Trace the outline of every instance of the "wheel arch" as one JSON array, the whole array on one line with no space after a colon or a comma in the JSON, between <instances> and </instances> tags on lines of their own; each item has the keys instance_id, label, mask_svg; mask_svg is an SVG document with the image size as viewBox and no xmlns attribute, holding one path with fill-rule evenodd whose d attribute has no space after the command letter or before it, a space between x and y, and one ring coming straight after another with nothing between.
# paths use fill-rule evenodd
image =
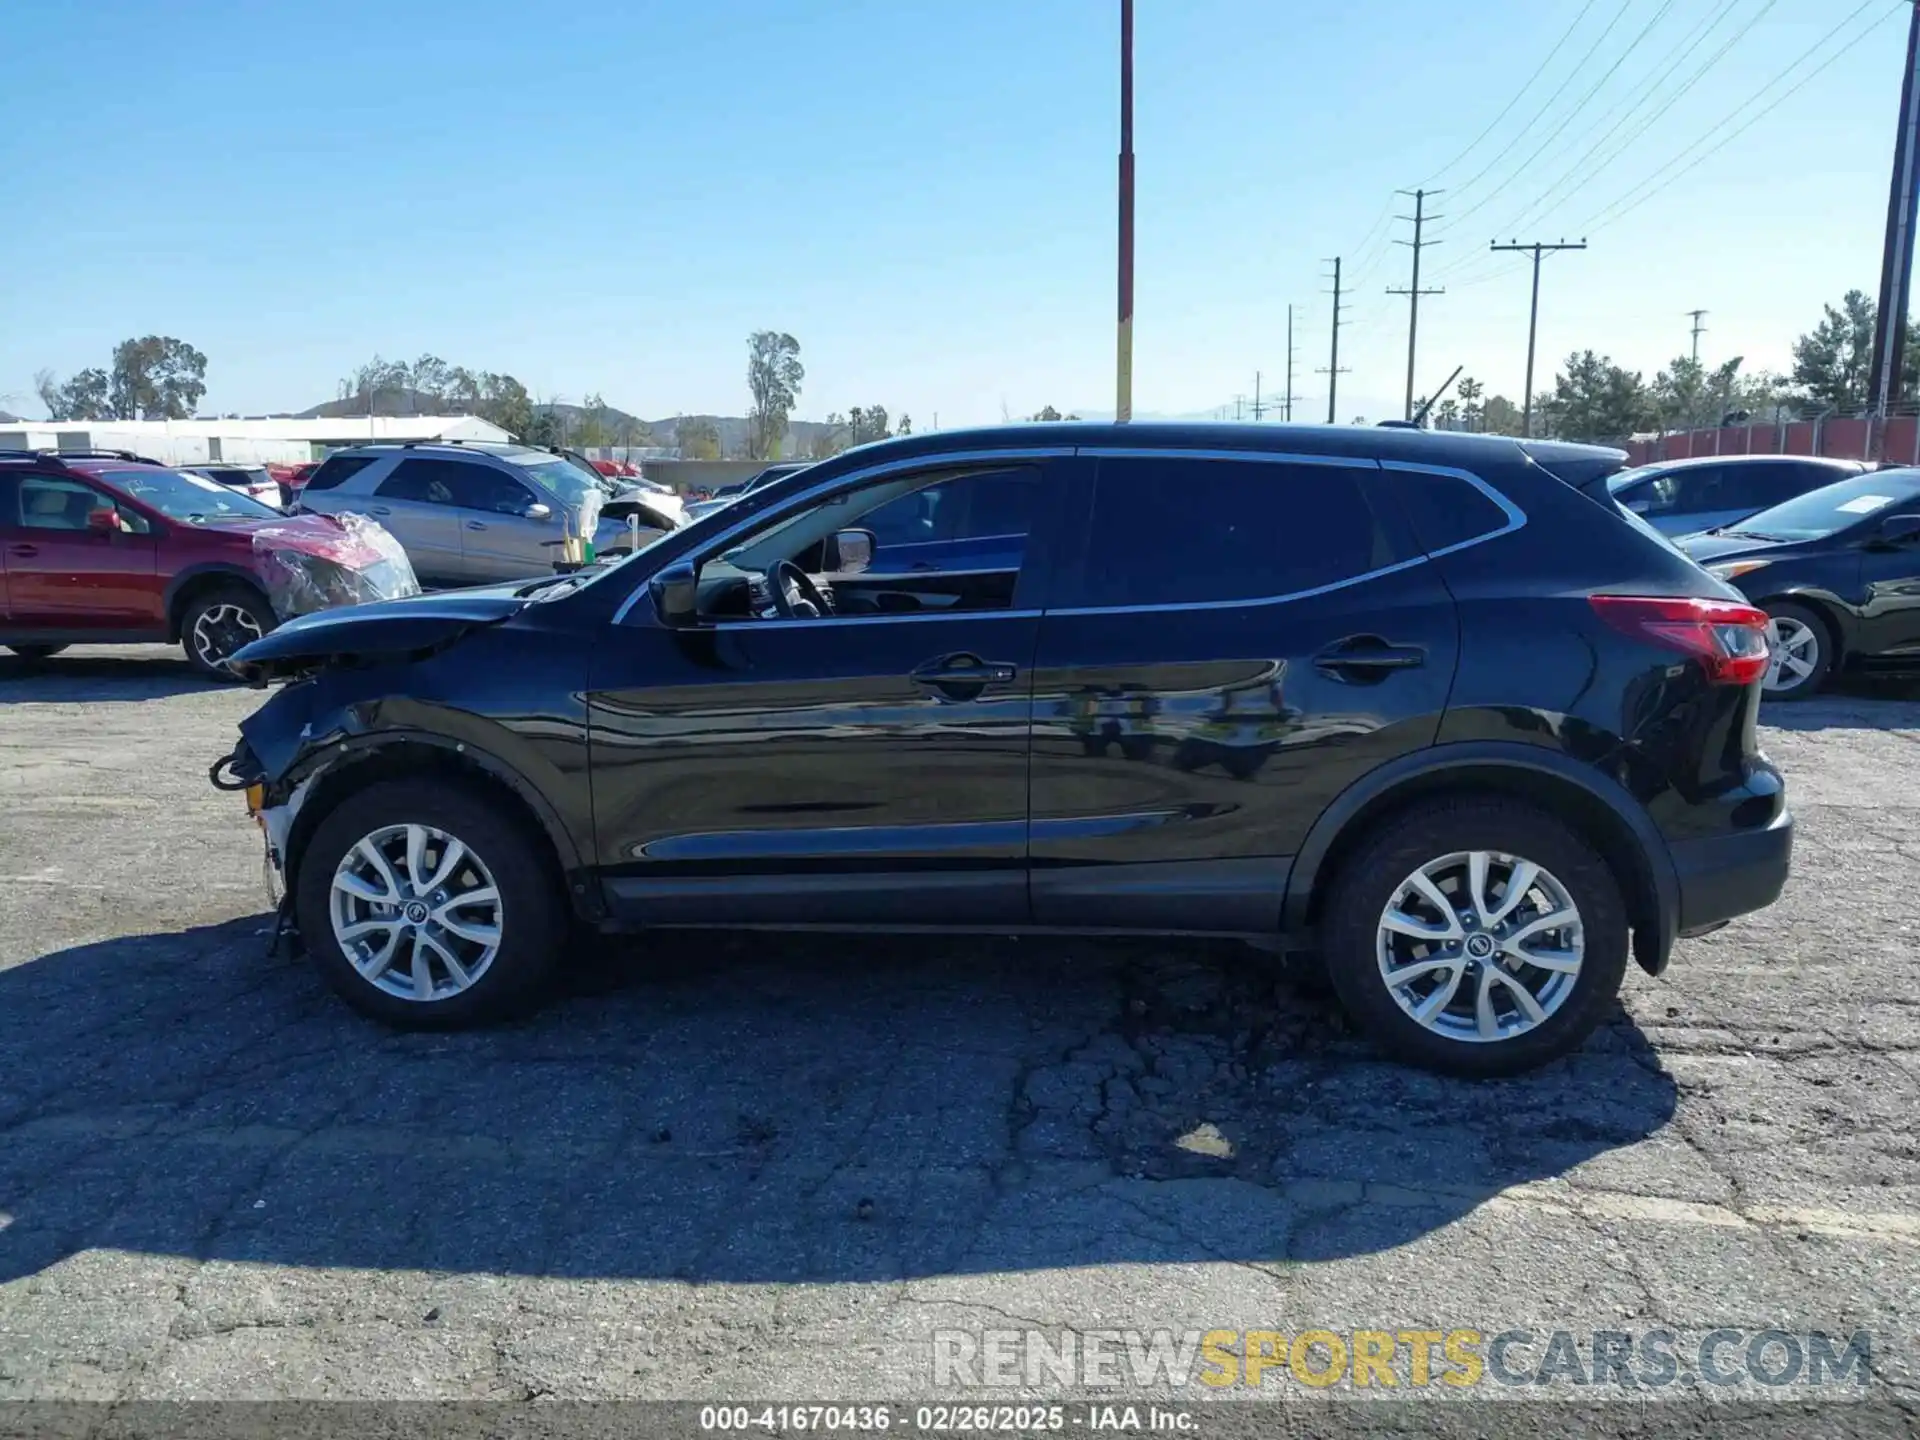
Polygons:
<instances>
[{"instance_id":1,"label":"wheel arch","mask_svg":"<svg viewBox=\"0 0 1920 1440\"><path fill-rule=\"evenodd\" d=\"M541 791L505 761L470 743L424 733L384 733L376 738L344 742L332 760L311 772L306 782L312 785L288 831L283 867L289 889L296 886L305 848L324 819L354 794L388 779L435 777L493 799L524 828L553 864L553 876L576 913L591 921L600 918L599 890L589 881L581 854L558 813Z\"/></svg>"},{"instance_id":2,"label":"wheel arch","mask_svg":"<svg viewBox=\"0 0 1920 1440\"><path fill-rule=\"evenodd\" d=\"M1851 608L1829 592L1821 589L1800 589L1788 588L1767 595L1752 602L1762 608L1777 604L1792 604L1809 611L1822 623L1833 650L1831 669L1836 675L1857 652L1854 614Z\"/></svg>"},{"instance_id":3,"label":"wheel arch","mask_svg":"<svg viewBox=\"0 0 1920 1440\"><path fill-rule=\"evenodd\" d=\"M1597 849L1612 870L1627 902L1636 960L1649 974L1660 975L1667 963L1678 926L1678 879L1667 843L1634 797L1603 773L1555 752L1507 742L1471 742L1436 747L1379 767L1338 796L1313 825L1291 866L1282 914L1283 929L1296 935L1312 930L1339 868L1367 835L1396 812L1442 796L1499 794L1526 801L1570 824Z\"/></svg>"},{"instance_id":4,"label":"wheel arch","mask_svg":"<svg viewBox=\"0 0 1920 1440\"><path fill-rule=\"evenodd\" d=\"M266 588L255 573L243 566L229 562L213 561L199 563L183 568L167 584L163 597L170 643L180 641L185 609L197 596L230 584L242 584L259 595L263 601L268 600Z\"/></svg>"}]
</instances>

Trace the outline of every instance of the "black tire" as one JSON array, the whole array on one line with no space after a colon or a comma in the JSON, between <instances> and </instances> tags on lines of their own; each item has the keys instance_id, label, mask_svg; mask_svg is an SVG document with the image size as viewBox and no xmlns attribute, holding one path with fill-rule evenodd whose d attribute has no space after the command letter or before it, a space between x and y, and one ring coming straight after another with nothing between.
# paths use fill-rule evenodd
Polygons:
<instances>
[{"instance_id":1,"label":"black tire","mask_svg":"<svg viewBox=\"0 0 1920 1440\"><path fill-rule=\"evenodd\" d=\"M67 644L28 644L11 644L5 647L21 658L35 661L47 659L69 648Z\"/></svg>"},{"instance_id":2,"label":"black tire","mask_svg":"<svg viewBox=\"0 0 1920 1440\"><path fill-rule=\"evenodd\" d=\"M449 1030L483 1024L532 1011L549 982L565 943L568 916L551 856L522 820L483 793L445 780L423 779L380 782L348 797L320 823L303 854L295 882L295 914L309 955L326 982L359 1012L398 1029ZM485 867L499 896L499 943L491 961L464 991L422 1001L391 994L364 976L348 958L334 929L330 903L335 873L344 857L365 838L388 826L426 825L457 839Z\"/></svg>"},{"instance_id":3,"label":"black tire","mask_svg":"<svg viewBox=\"0 0 1920 1440\"><path fill-rule=\"evenodd\" d=\"M1512 1075L1530 1070L1577 1049L1606 1016L1618 993L1628 958L1629 928L1618 882L1605 860L1568 825L1524 803L1498 798L1438 800L1397 814L1374 829L1340 867L1326 902L1321 923L1322 949L1331 983L1348 1014L1390 1057L1444 1073L1472 1077ZM1476 850L1523 857L1546 869L1563 886L1580 915L1585 949L1571 989L1542 1023L1505 1039L1486 1041L1453 1038L1424 1026L1402 1010L1382 976L1378 948L1381 917L1403 884L1421 867L1446 856Z\"/></svg>"},{"instance_id":4,"label":"black tire","mask_svg":"<svg viewBox=\"0 0 1920 1440\"><path fill-rule=\"evenodd\" d=\"M1763 607L1769 617L1777 622L1784 620L1811 631L1817 651L1813 670L1804 677L1791 677L1792 685L1780 688L1769 686L1763 690L1763 699L1785 701L1809 698L1822 690L1833 672L1838 650L1835 632L1824 615L1809 606L1789 601L1771 602Z\"/></svg>"},{"instance_id":5,"label":"black tire","mask_svg":"<svg viewBox=\"0 0 1920 1440\"><path fill-rule=\"evenodd\" d=\"M181 643L189 663L196 672L209 678L230 681L238 679L223 661L256 636L248 633L249 622L261 637L273 630L278 622L264 594L242 583L214 587L191 598L182 613L180 628ZM202 649L200 628L204 619L210 647Z\"/></svg>"}]
</instances>

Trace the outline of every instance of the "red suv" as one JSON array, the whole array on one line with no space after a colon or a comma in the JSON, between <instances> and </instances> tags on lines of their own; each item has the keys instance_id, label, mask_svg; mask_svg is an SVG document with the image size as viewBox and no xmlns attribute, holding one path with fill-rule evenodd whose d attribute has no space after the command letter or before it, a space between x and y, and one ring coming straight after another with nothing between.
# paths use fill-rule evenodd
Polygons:
<instances>
[{"instance_id":1,"label":"red suv","mask_svg":"<svg viewBox=\"0 0 1920 1440\"><path fill-rule=\"evenodd\" d=\"M180 642L195 669L226 679L226 657L292 615L339 604L416 592L418 585L397 542L369 522L280 513L233 488L121 452L50 453L0 450L0 644L25 657L44 658L76 644Z\"/></svg>"}]
</instances>

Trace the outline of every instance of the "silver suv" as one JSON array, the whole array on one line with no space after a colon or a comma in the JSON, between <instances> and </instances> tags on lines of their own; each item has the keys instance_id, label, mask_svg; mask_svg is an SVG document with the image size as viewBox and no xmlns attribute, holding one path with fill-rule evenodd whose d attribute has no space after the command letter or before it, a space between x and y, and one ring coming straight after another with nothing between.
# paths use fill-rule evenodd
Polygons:
<instances>
[{"instance_id":1,"label":"silver suv","mask_svg":"<svg viewBox=\"0 0 1920 1440\"><path fill-rule=\"evenodd\" d=\"M311 476L300 493L300 508L321 513L359 513L376 519L400 541L422 583L431 586L467 585L514 580L551 573L567 533L579 534L590 496L596 512L609 495L593 474L555 453L511 444L423 442L404 444L372 444L334 452ZM602 517L594 530L595 547L604 554L624 547L630 538L626 520Z\"/></svg>"}]
</instances>

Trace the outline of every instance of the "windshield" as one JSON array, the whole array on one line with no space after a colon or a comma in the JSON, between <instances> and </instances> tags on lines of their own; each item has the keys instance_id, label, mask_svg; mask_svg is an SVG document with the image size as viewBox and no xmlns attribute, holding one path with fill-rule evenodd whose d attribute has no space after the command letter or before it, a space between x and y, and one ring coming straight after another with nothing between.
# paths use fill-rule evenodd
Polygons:
<instances>
[{"instance_id":1,"label":"windshield","mask_svg":"<svg viewBox=\"0 0 1920 1440\"><path fill-rule=\"evenodd\" d=\"M563 457L550 460L519 464L519 468L533 481L571 507L578 508L590 493L606 493L597 472L584 471Z\"/></svg>"},{"instance_id":2,"label":"windshield","mask_svg":"<svg viewBox=\"0 0 1920 1440\"><path fill-rule=\"evenodd\" d=\"M192 523L221 519L282 518L279 512L236 489L199 475L153 469L119 469L102 471L102 478L129 496L175 520Z\"/></svg>"},{"instance_id":3,"label":"windshield","mask_svg":"<svg viewBox=\"0 0 1920 1440\"><path fill-rule=\"evenodd\" d=\"M1756 514L1724 532L1792 542L1823 538L1855 524L1897 502L1920 497L1920 469L1903 469L1874 473L1835 483Z\"/></svg>"}]
</instances>

